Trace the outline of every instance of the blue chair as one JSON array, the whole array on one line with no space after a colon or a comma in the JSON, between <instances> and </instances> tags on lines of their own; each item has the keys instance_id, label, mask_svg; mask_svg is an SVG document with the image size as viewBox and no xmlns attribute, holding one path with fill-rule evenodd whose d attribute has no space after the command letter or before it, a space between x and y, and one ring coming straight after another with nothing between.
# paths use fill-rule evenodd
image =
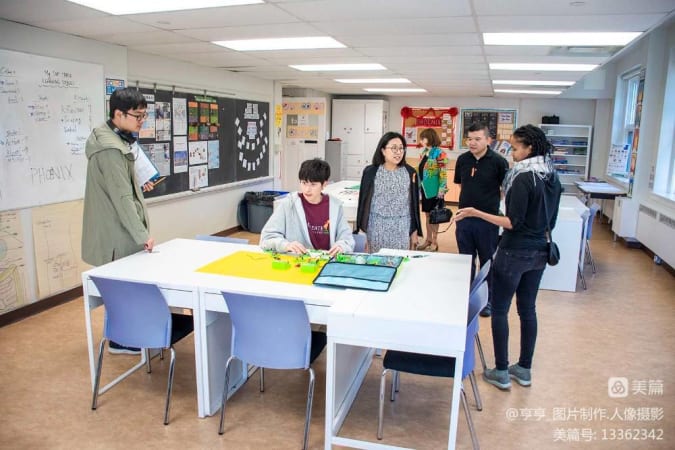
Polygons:
<instances>
[{"instance_id":1,"label":"blue chair","mask_svg":"<svg viewBox=\"0 0 675 450\"><path fill-rule=\"evenodd\" d=\"M474 295L477 290L483 283L487 279L491 266L491 260L488 260L481 268L475 277L471 284L470 291L470 298ZM481 362L482 367L484 372L487 368L487 366L479 335L476 333L475 338L476 344ZM470 309L469 313L469 317L472 317L472 313ZM471 303L470 306L471 309Z\"/></svg>"},{"instance_id":2,"label":"blue chair","mask_svg":"<svg viewBox=\"0 0 675 450\"><path fill-rule=\"evenodd\" d=\"M388 350L383 361L384 369L381 376L377 439L383 439L383 415L386 375L389 370L393 371L391 391L391 401L395 401L395 394L399 389L399 373L404 372L422 375L445 377L454 377L455 363L455 358L440 356ZM467 330L463 363L462 380L468 376L471 383L478 411L482 411L482 403L478 391L474 373L475 357L473 343L477 334L479 326L478 314L487 303L488 299L488 289L487 282L483 282L469 298L469 309ZM464 388L462 383L461 390L461 399L471 436L474 450L479 447Z\"/></svg>"},{"instance_id":3,"label":"blue chair","mask_svg":"<svg viewBox=\"0 0 675 450\"><path fill-rule=\"evenodd\" d=\"M229 382L229 366L235 358L261 368L284 369L307 369L310 376L306 409L303 448L307 449L315 379L314 370L309 366L320 354L327 342L326 334L311 330L306 308L302 300L294 300L277 299L222 291L232 322L232 335L231 354L226 363L225 383L221 408L219 434L224 434L224 420Z\"/></svg>"},{"instance_id":4,"label":"blue chair","mask_svg":"<svg viewBox=\"0 0 675 450\"><path fill-rule=\"evenodd\" d=\"M355 242L354 249L353 251L357 253L361 253L365 252L366 240L366 235L361 233L354 233L353 236Z\"/></svg>"},{"instance_id":5,"label":"blue chair","mask_svg":"<svg viewBox=\"0 0 675 450\"><path fill-rule=\"evenodd\" d=\"M241 244L249 244L249 239L240 238L228 237L212 235L196 235L195 238L197 240L211 241L218 242L223 242Z\"/></svg>"},{"instance_id":6,"label":"blue chair","mask_svg":"<svg viewBox=\"0 0 675 450\"><path fill-rule=\"evenodd\" d=\"M593 203L589 208L589 214L586 225L586 233L585 250L586 260L589 261L592 267L592 272L596 274L596 266L593 259L591 251L589 242L592 236L592 229L594 220L597 213L601 208L601 205L597 203Z\"/></svg>"},{"instance_id":7,"label":"blue chair","mask_svg":"<svg viewBox=\"0 0 675 450\"><path fill-rule=\"evenodd\" d=\"M171 352L164 420L166 426L169 422L169 412L175 362L174 344L191 333L194 328L192 316L171 313L162 293L156 285L151 284L110 279L92 276L91 278L98 290L105 306L105 314L103 336L99 346L99 352L92 403L92 410L96 410L99 392L100 380L105 342L111 340L125 346L146 349L147 367L149 373L151 369L147 349L169 348Z\"/></svg>"}]
</instances>

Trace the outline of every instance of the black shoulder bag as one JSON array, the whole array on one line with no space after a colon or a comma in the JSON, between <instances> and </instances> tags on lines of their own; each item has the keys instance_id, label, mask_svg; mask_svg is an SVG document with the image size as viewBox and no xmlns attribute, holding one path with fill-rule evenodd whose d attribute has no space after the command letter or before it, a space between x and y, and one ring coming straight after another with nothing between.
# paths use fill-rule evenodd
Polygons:
<instances>
[{"instance_id":1,"label":"black shoulder bag","mask_svg":"<svg viewBox=\"0 0 675 450\"><path fill-rule=\"evenodd\" d=\"M436 206L430 211L429 216L429 222L432 224L436 224L447 223L451 221L452 217L452 211L448 208L444 207L444 199L440 198L442 199L438 199ZM440 233L446 232L450 228L451 224L443 231L437 231Z\"/></svg>"},{"instance_id":2,"label":"black shoulder bag","mask_svg":"<svg viewBox=\"0 0 675 450\"><path fill-rule=\"evenodd\" d=\"M554 266L558 264L560 259L560 254L559 249L557 245L552 239L550 225L550 217L548 211L546 200L546 195L547 194L543 193L544 208L546 216L546 237L548 245L548 259L547 261L550 266Z\"/></svg>"}]
</instances>

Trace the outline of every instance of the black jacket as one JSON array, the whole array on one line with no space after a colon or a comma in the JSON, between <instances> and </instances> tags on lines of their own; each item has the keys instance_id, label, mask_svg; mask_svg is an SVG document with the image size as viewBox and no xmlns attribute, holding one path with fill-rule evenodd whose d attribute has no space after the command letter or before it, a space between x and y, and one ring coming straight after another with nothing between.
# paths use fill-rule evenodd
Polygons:
<instances>
[{"instance_id":1,"label":"black jacket","mask_svg":"<svg viewBox=\"0 0 675 450\"><path fill-rule=\"evenodd\" d=\"M379 166L373 165L369 165L363 171L361 180L356 221L354 233L356 233L360 230L367 232L371 203L374 190L374 183L376 174ZM419 187L417 174L414 168L406 164L405 167L408 172L410 179L411 199L410 208L411 226L409 234L411 235L417 230L418 236L422 237L422 232L419 208Z\"/></svg>"}]
</instances>

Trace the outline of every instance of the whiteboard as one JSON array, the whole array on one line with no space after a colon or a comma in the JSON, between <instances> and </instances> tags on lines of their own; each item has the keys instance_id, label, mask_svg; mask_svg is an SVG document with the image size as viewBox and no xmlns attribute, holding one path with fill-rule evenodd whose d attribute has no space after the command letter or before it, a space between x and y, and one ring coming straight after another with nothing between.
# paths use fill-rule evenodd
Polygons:
<instances>
[{"instance_id":1,"label":"whiteboard","mask_svg":"<svg viewBox=\"0 0 675 450\"><path fill-rule=\"evenodd\" d=\"M103 66L9 51L0 49L0 211L23 208L83 198L86 175L85 143L93 127L104 121L104 89Z\"/></svg>"}]
</instances>

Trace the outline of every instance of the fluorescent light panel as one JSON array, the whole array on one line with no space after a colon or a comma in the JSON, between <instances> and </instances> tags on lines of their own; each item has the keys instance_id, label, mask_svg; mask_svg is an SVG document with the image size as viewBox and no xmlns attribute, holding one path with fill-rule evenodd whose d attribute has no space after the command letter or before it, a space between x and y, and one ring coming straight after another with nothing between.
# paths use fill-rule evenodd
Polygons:
<instances>
[{"instance_id":1,"label":"fluorescent light panel","mask_svg":"<svg viewBox=\"0 0 675 450\"><path fill-rule=\"evenodd\" d=\"M511 70L534 71L591 71L599 65L595 64L565 64L543 63L490 63L489 66L490 70Z\"/></svg>"},{"instance_id":2,"label":"fluorescent light panel","mask_svg":"<svg viewBox=\"0 0 675 450\"><path fill-rule=\"evenodd\" d=\"M529 94L550 95L558 95L563 91L559 90L538 90L516 89L494 89L494 92L499 93L516 93Z\"/></svg>"},{"instance_id":3,"label":"fluorescent light panel","mask_svg":"<svg viewBox=\"0 0 675 450\"><path fill-rule=\"evenodd\" d=\"M386 70L386 68L380 64L368 63L364 63L362 64L317 64L295 65L289 65L291 68L302 71L330 72L333 71L365 71Z\"/></svg>"},{"instance_id":4,"label":"fluorescent light panel","mask_svg":"<svg viewBox=\"0 0 675 450\"><path fill-rule=\"evenodd\" d=\"M214 44L232 49L238 51L254 51L277 50L312 49L339 48L347 47L331 37L325 36L318 36L316 37L303 37L281 38L257 39L218 41L211 42Z\"/></svg>"},{"instance_id":5,"label":"fluorescent light panel","mask_svg":"<svg viewBox=\"0 0 675 450\"><path fill-rule=\"evenodd\" d=\"M362 84L367 84L371 83L376 84L396 84L400 83L402 84L407 83L411 83L411 81L405 78L364 78L362 79L335 79L334 81L341 83Z\"/></svg>"},{"instance_id":6,"label":"fluorescent light panel","mask_svg":"<svg viewBox=\"0 0 675 450\"><path fill-rule=\"evenodd\" d=\"M257 4L264 3L264 0L192 0L188 1L182 0L164 0L162 1L150 0L69 0L68 1L111 14L116 15L134 14L158 12L163 12L183 10L230 6Z\"/></svg>"},{"instance_id":7,"label":"fluorescent light panel","mask_svg":"<svg viewBox=\"0 0 675 450\"><path fill-rule=\"evenodd\" d=\"M555 81L533 80L492 80L493 85L503 85L542 86L571 86L576 83L573 81Z\"/></svg>"},{"instance_id":8,"label":"fluorescent light panel","mask_svg":"<svg viewBox=\"0 0 675 450\"><path fill-rule=\"evenodd\" d=\"M483 38L485 45L535 45L558 46L624 46L642 34L641 32L573 32L543 33L483 33Z\"/></svg>"},{"instance_id":9,"label":"fluorescent light panel","mask_svg":"<svg viewBox=\"0 0 675 450\"><path fill-rule=\"evenodd\" d=\"M420 88L365 88L362 90L369 92L389 92L393 93L398 92L414 92L418 93L423 92L428 92L424 89Z\"/></svg>"}]
</instances>

